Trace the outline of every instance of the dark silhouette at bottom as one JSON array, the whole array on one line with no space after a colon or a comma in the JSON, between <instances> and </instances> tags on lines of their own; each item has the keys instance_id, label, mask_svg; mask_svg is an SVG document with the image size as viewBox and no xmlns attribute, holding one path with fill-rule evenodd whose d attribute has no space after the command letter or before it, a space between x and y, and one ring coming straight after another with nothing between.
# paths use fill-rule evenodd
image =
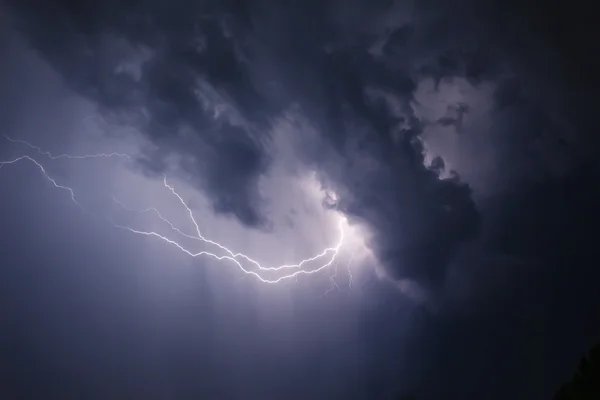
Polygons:
<instances>
[{"instance_id":1,"label":"dark silhouette at bottom","mask_svg":"<svg viewBox=\"0 0 600 400\"><path fill-rule=\"evenodd\" d=\"M586 356L582 357L577 370L571 379L560 387L554 396L553 400L600 400L600 343L591 348ZM400 395L394 400L417 400L417 396L411 395Z\"/></svg>"},{"instance_id":2,"label":"dark silhouette at bottom","mask_svg":"<svg viewBox=\"0 0 600 400\"><path fill-rule=\"evenodd\" d=\"M554 396L554 400L596 400L600 399L600 343L590 349L587 356L582 357L576 372L571 380L563 384Z\"/></svg>"}]
</instances>

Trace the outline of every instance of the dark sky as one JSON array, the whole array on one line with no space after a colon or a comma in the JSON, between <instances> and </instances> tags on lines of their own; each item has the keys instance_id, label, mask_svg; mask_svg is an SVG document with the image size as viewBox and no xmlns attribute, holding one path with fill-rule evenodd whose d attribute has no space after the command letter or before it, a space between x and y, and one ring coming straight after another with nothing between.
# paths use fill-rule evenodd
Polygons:
<instances>
[{"instance_id":1,"label":"dark sky","mask_svg":"<svg viewBox=\"0 0 600 400\"><path fill-rule=\"evenodd\" d=\"M595 241L600 200L597 124L600 86L594 15L582 0L567 2L444 0L163 1L4 0L0 10L0 132L57 154L128 153L133 158L52 159L20 143L4 139L0 145L0 162L26 155L36 158L61 185L73 187L84 210L74 205L65 191L51 186L32 162L25 160L0 167L0 397L10 399L388 399L400 393L416 393L420 399L547 399L573 371L580 356L600 337L599 255ZM186 214L162 184L165 173L186 190L182 197L199 216L203 232L270 263L295 262L334 243L340 214L359 232L345 238L344 261L312 275L270 285L216 261L187 257L172 246L111 226L114 204L107 200L114 195L142 208L156 207L189 226ZM363 251L351 271L348 254Z\"/></svg>"}]
</instances>

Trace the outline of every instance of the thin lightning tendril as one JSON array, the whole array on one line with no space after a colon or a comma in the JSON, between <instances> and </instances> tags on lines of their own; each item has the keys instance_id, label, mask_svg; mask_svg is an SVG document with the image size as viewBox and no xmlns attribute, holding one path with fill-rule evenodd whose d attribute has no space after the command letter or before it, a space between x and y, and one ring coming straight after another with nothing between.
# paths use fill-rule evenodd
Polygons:
<instances>
[{"instance_id":1,"label":"thin lightning tendril","mask_svg":"<svg viewBox=\"0 0 600 400\"><path fill-rule=\"evenodd\" d=\"M266 267L250 257L242 253L235 253L225 246L219 243L206 238L202 235L198 224L190 208L173 186L168 183L165 175L162 184L175 196L186 211L196 231L196 236L187 234L178 228L170 221L162 215L158 209L153 207L142 210L135 210L128 207L113 196L113 201L126 211L145 213L151 212L170 227L172 231L184 237L215 246L226 253L226 255L220 255L206 250L194 252L185 247L177 241L153 231L140 230L110 221L114 227L140 235L157 238L175 247L186 254L194 258L202 256L206 256L220 261L225 260L232 262L245 274L251 275L264 283L276 283L303 275L311 275L321 271L333 264L344 241L344 235L343 218L339 222L340 235L338 243L334 246L326 248L320 253L315 256L305 259L296 264L287 264L271 267ZM13 139L5 135L6 139L14 143L22 144L53 160L62 159L81 159L118 157L125 158L133 158L129 155L115 152L109 153L78 155L63 154L55 155L39 147L22 140ZM28 155L23 155L12 160L6 161L0 161L0 169L4 166L25 160L31 162L39 168L45 178L55 187L69 192L72 201L77 205L82 208L76 199L74 190L70 187L59 184L47 172L43 165ZM270 272L276 272L294 268L293 272L286 273L276 278L266 278L263 273ZM331 253L323 264L311 269L301 268L307 264L318 260ZM244 260L253 265L254 269L245 268L240 260ZM332 284L339 288L332 278ZM337 276L337 266L334 274Z\"/></svg>"},{"instance_id":2,"label":"thin lightning tendril","mask_svg":"<svg viewBox=\"0 0 600 400\"><path fill-rule=\"evenodd\" d=\"M81 208L81 206L76 199L74 191L72 188L62 185L58 184L55 179L50 176L47 172L43 165L34 159L29 156L25 155L8 161L0 161L0 169L6 165L14 164L20 161L26 160L32 163L39 168L45 178L56 188L64 190L69 192L71 200L79 207Z\"/></svg>"},{"instance_id":3,"label":"thin lightning tendril","mask_svg":"<svg viewBox=\"0 0 600 400\"><path fill-rule=\"evenodd\" d=\"M338 274L338 270L339 264L335 264L334 271L329 277L330 282L330 286L323 295L323 297L326 296L335 289L337 289L339 293L340 288L336 280ZM356 253L353 251L347 263L345 264L348 276L348 287L351 291L353 284L354 278L350 268L352 263L354 260Z\"/></svg>"},{"instance_id":4,"label":"thin lightning tendril","mask_svg":"<svg viewBox=\"0 0 600 400\"><path fill-rule=\"evenodd\" d=\"M337 289L339 293L339 287L335 279L337 276L338 272L338 268L337 264L334 268L334 272L329 278L331 285L329 289L325 292L323 296L325 296L327 295L335 289Z\"/></svg>"},{"instance_id":5,"label":"thin lightning tendril","mask_svg":"<svg viewBox=\"0 0 600 400\"><path fill-rule=\"evenodd\" d=\"M349 289L352 289L353 281L353 275L350 268L352 263L354 260L356 254L354 250L347 264L346 263L346 267L348 275L348 283Z\"/></svg>"},{"instance_id":6,"label":"thin lightning tendril","mask_svg":"<svg viewBox=\"0 0 600 400\"><path fill-rule=\"evenodd\" d=\"M12 138L6 135L3 136L8 140L13 143L22 144L36 151L41 155L44 155L53 160L62 159L79 159L102 158L112 158L116 157L123 158L132 158L130 155L121 153L114 152L108 153L91 154L81 155L74 155L64 154L54 155L49 152L44 150L38 146L33 145L26 141Z\"/></svg>"}]
</instances>

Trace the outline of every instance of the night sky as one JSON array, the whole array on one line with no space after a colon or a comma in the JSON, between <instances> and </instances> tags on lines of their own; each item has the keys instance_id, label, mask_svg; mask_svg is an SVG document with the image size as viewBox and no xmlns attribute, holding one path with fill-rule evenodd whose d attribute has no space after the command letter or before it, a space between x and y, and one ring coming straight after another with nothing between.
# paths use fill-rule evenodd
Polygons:
<instances>
[{"instance_id":1,"label":"night sky","mask_svg":"<svg viewBox=\"0 0 600 400\"><path fill-rule=\"evenodd\" d=\"M401 394L415 394L418 399L548 399L572 375L581 356L600 339L600 279L597 237L600 199L598 122L600 78L599 37L594 14L584 1L398 0L197 1L181 0L5 0L0 3L0 259L0 397L4 399L237 399L249 400L392 399ZM259 262L188 255L185 250L228 256L219 244Z\"/></svg>"}]
</instances>

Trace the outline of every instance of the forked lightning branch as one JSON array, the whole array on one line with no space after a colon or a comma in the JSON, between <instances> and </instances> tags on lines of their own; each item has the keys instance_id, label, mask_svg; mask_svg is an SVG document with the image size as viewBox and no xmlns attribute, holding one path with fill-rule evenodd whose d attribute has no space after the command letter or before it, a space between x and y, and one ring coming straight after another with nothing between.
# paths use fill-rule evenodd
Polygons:
<instances>
[{"instance_id":1,"label":"forked lightning branch","mask_svg":"<svg viewBox=\"0 0 600 400\"><path fill-rule=\"evenodd\" d=\"M193 236L184 232L162 214L158 208L154 207L141 210L132 209L116 198L112 198L115 204L125 211L153 215L169 227L170 236L151 230L141 230L115 221L111 218L106 219L116 228L121 229L137 235L152 237L173 247L191 257L208 257L236 267L241 273L249 275L264 283L271 284L277 283L304 275L310 275L325 271L330 267L335 266L330 277L333 286L338 287L334 280L337 275L337 259L342 248L345 244L345 238L348 228L348 224L345 218L340 213L338 226L339 232L337 242L311 257L302 260L294 264L287 264L272 266L265 266L244 253L236 252L223 244L205 237L202 233L198 222L191 209L165 175L162 182L164 187L173 197L186 213L195 230ZM31 163L38 168L42 175L53 187L67 192L72 202L83 210L84 208L78 200L74 188L58 182L48 172L41 161L29 155L22 155L11 159L0 162L0 168L12 166L16 164L27 162ZM5 136L8 141L25 146L49 160L69 159L74 160L83 160L95 158L123 158L132 159L131 155L113 152L94 154L77 155L65 154L55 155L23 140L18 140ZM211 250L194 251L184 244L184 239L196 241ZM349 276L349 284L351 284L350 264L355 254L346 264Z\"/></svg>"}]
</instances>

